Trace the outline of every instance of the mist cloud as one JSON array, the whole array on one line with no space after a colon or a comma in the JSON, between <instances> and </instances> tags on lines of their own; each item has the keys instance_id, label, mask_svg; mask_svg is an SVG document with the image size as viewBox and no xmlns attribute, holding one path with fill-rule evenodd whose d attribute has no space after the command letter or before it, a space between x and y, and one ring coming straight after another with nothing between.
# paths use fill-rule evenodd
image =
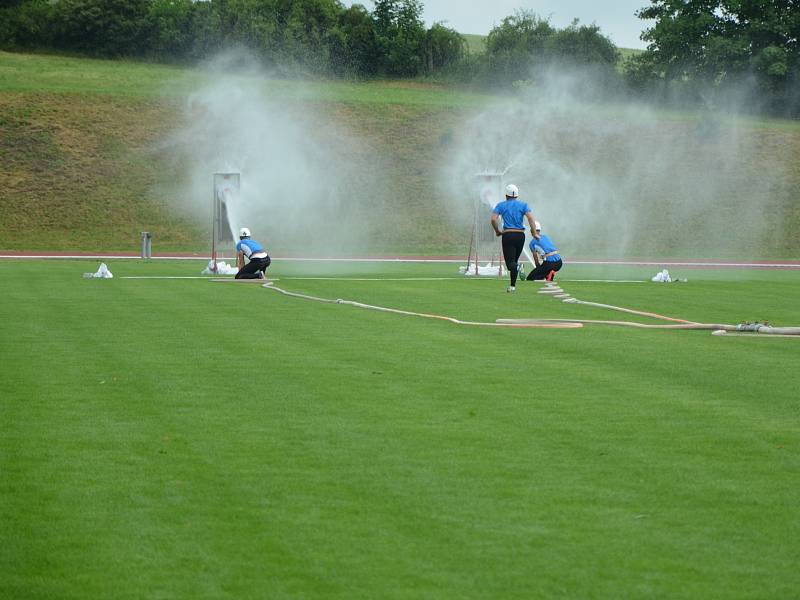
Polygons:
<instances>
[{"instance_id":1,"label":"mist cloud","mask_svg":"<svg viewBox=\"0 0 800 600\"><path fill-rule=\"evenodd\" d=\"M245 226L273 253L301 255L357 254L377 225L377 220L364 213L358 200L379 174L379 160L353 134L345 130L314 102L313 94L299 82L293 85L294 90L306 90L301 100L282 93L280 83L269 78L252 58L240 52L231 52L217 58L207 66L207 83L187 98L184 125L170 137L170 145L184 168L180 182L186 210L192 211L200 222L210 222L214 172L241 172L241 196L228 207L233 230Z\"/></svg>"},{"instance_id":2,"label":"mist cloud","mask_svg":"<svg viewBox=\"0 0 800 600\"><path fill-rule=\"evenodd\" d=\"M569 255L623 257L734 257L767 251L763 242L766 233L778 231L782 212L791 201L787 182L790 174L788 156L765 146L765 140L781 134L744 123L728 114L672 112L623 99L607 90L607 81L596 80L591 73L560 68L542 74L531 87L518 96L493 105L465 124L458 136L452 160L443 167L443 179L468 192L474 174L486 170L508 171L503 182L518 184L521 199L529 203L535 215Z\"/></svg>"}]
</instances>

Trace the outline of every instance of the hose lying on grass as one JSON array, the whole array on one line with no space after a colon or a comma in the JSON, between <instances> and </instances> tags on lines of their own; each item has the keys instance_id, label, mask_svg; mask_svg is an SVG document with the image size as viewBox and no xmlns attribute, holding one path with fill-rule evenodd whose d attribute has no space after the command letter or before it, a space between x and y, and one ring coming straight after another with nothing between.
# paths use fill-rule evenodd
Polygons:
<instances>
[{"instance_id":1,"label":"hose lying on grass","mask_svg":"<svg viewBox=\"0 0 800 600\"><path fill-rule=\"evenodd\" d=\"M493 327L532 328L547 328L554 329L579 328L586 324L592 324L629 327L642 329L709 330L715 335L749 335L758 334L776 337L794 337L800 340L800 327L775 327L758 323L747 323L736 325L699 323L643 311L579 300L571 297L564 298L562 302L605 308L667 321L671 324L648 324L626 321L574 319L498 319L493 323L465 321L446 316L415 312L372 305L341 299L329 299L285 290L276 286L271 281L262 286L287 296L331 304L338 304L396 314L448 321L455 324L461 325ZM546 293L556 293L560 296L570 296L555 286L549 286Z\"/></svg>"},{"instance_id":2,"label":"hose lying on grass","mask_svg":"<svg viewBox=\"0 0 800 600\"><path fill-rule=\"evenodd\" d=\"M630 327L645 329L700 330L710 330L718 335L734 333L740 335L765 334L786 336L791 337L800 335L800 327L774 327L758 324L743 324L737 325L684 322L673 324L648 324L625 321L599 320L571 319L498 319L497 323L514 324L547 323L570 323L593 324Z\"/></svg>"},{"instance_id":3,"label":"hose lying on grass","mask_svg":"<svg viewBox=\"0 0 800 600\"><path fill-rule=\"evenodd\" d=\"M711 330L713 335L729 335L752 336L753 334L768 335L776 337L796 337L800 339L800 327L774 327L760 323L744 323L737 325L699 323L648 312L581 300L572 297L554 283L549 283L538 293L551 295L566 303L603 308L671 322L669 325L657 324L647 324L625 321L570 319L498 319L497 323L510 324L561 323L597 324L630 327L644 329L666 329Z\"/></svg>"},{"instance_id":4,"label":"hose lying on grass","mask_svg":"<svg viewBox=\"0 0 800 600\"><path fill-rule=\"evenodd\" d=\"M448 321L460 325L495 327L528 328L571 329L584 327L582 323L574 322L538 322L522 323L482 322L463 321L450 317L424 313L420 313L372 305L341 299L328 299L289 291L279 288L269 282L263 285L264 288L273 290L287 296L331 304L338 304L390 313Z\"/></svg>"},{"instance_id":5,"label":"hose lying on grass","mask_svg":"<svg viewBox=\"0 0 800 600\"><path fill-rule=\"evenodd\" d=\"M604 304L580 300L576 298L571 297L562 300L564 301L562 302L604 308L626 313L649 317L662 320L686 324L692 324L695 322L670 317L653 313L618 307L611 305Z\"/></svg>"}]
</instances>

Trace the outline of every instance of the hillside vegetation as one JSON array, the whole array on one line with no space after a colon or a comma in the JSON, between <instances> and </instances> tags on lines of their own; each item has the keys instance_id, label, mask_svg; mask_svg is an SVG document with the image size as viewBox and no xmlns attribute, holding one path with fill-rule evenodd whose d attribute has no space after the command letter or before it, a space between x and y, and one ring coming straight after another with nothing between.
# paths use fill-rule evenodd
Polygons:
<instances>
[{"instance_id":1,"label":"hillside vegetation","mask_svg":"<svg viewBox=\"0 0 800 600\"><path fill-rule=\"evenodd\" d=\"M9 249L122 250L135 248L141 230L155 231L158 250L206 250L208 235L205 215L188 215L176 209L180 204L154 190L167 188L176 175L161 168L170 159L158 145L166 133L181 125L186 95L209 79L202 72L138 63L0 53L0 146L8 159L1 167L6 184L0 211L0 248ZM425 206L437 161L434 155L457 115L488 102L488 96L410 82L375 82L361 83L276 81L270 89L285 100L298 101L297 118L304 118L303 104L324 105L324 113L376 146L388 157L390 181L383 190L399 197L394 240L382 234L382 249L400 252L414 237L414 225L408 213L421 208L423 219L432 209ZM462 250L460 241L444 232L418 251Z\"/></svg>"},{"instance_id":2,"label":"hillside vegetation","mask_svg":"<svg viewBox=\"0 0 800 600\"><path fill-rule=\"evenodd\" d=\"M186 210L186 198L175 198L175 182L184 175L162 142L185 118L186 96L209 76L200 71L139 63L0 53L0 173L4 182L0 207L0 250L136 250L141 230L155 232L155 251L206 251L208 244L208 213ZM378 190L349 189L355 212L383 211L381 226L366 231L364 251L396 254L465 253L469 242L469 209L448 222L441 215L459 201L467 208L472 201L451 197L461 192L442 186L441 167L452 153L467 122L495 101L488 95L411 81L376 81L367 83L272 81L271 93L290 101L297 119L315 118L332 123L363 141L358 152L381 157L383 169ZM774 157L790 158L791 170L776 173L765 209L768 233L757 246L738 246L749 257L795 257L800 255L800 211L795 200L800 168L800 127L792 121L754 120L739 123L752 152L746 169L740 162L723 165L727 183L718 190L714 206L722 206L720 221L710 212L685 225L701 243L705 229L736 222L736 214L758 199L752 182L755 175L769 171ZM594 149L576 139L560 139L557 126L550 134L552 149L568 163L625 177L630 155L621 151L623 142L593 140ZM675 232L649 227L668 211L672 190L642 187L640 194L652 205L636 217L648 226L634 236L642 254L662 251L674 256L692 253L673 244ZM663 121L677 139L693 134L698 118L681 113L664 113ZM688 145L682 164L708 160L708 155L723 149L724 139L716 144ZM609 107L595 117L610 123L623 117ZM671 175L659 173L655 163L652 185L662 185ZM595 252L586 240L572 243L577 252ZM748 223L731 228L732 239L740 239ZM681 216L674 208L670 223L679 223Z\"/></svg>"}]
</instances>

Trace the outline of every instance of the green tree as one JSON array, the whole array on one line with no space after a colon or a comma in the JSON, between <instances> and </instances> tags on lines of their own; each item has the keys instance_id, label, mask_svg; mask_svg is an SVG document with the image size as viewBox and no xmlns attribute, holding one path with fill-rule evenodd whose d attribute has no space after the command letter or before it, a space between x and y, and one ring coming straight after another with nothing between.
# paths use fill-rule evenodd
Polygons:
<instances>
[{"instance_id":1,"label":"green tree","mask_svg":"<svg viewBox=\"0 0 800 600\"><path fill-rule=\"evenodd\" d=\"M426 33L423 46L426 60L426 72L432 73L457 64L463 60L467 53L466 39L455 30L447 27L440 23L435 23Z\"/></svg>"},{"instance_id":2,"label":"green tree","mask_svg":"<svg viewBox=\"0 0 800 600\"><path fill-rule=\"evenodd\" d=\"M570 26L564 29L555 31L546 41L545 46L547 55L552 59L565 63L577 65L591 65L605 67L613 69L619 60L620 54L617 48L609 38L601 34L600 29L597 25L581 25L576 18Z\"/></svg>"},{"instance_id":3,"label":"green tree","mask_svg":"<svg viewBox=\"0 0 800 600\"><path fill-rule=\"evenodd\" d=\"M163 60L179 60L188 57L191 52L193 37L193 17L195 3L191 0L151 0L147 17L149 24L148 29L150 36L147 42L147 48L150 55Z\"/></svg>"},{"instance_id":4,"label":"green tree","mask_svg":"<svg viewBox=\"0 0 800 600\"><path fill-rule=\"evenodd\" d=\"M628 80L639 88L660 84L673 87L705 88L715 92L724 92L746 81L755 81L758 87L751 98L759 94L768 98L773 109L793 111L793 87L798 84L800 64L800 4L795 0L651 0L650 5L638 11L638 17L656 22L641 35L649 44L647 50L627 67Z\"/></svg>"},{"instance_id":5,"label":"green tree","mask_svg":"<svg viewBox=\"0 0 800 600\"><path fill-rule=\"evenodd\" d=\"M543 62L546 58L546 48L548 40L552 37L555 31L548 21L527 10L518 10L514 14L503 19L501 23L490 31L487 40L487 64L489 80L496 83L530 79L532 69L537 62Z\"/></svg>"},{"instance_id":6,"label":"green tree","mask_svg":"<svg viewBox=\"0 0 800 600\"><path fill-rule=\"evenodd\" d=\"M100 56L131 56L142 55L147 51L143 42L148 36L148 25L149 0L60 0L54 5L55 41L60 47Z\"/></svg>"},{"instance_id":7,"label":"green tree","mask_svg":"<svg viewBox=\"0 0 800 600\"><path fill-rule=\"evenodd\" d=\"M381 60L381 70L384 74L392 76L416 76L423 71L423 45L425 37L425 28L421 18L422 4L420 0L376 0L373 14L378 52Z\"/></svg>"},{"instance_id":8,"label":"green tree","mask_svg":"<svg viewBox=\"0 0 800 600\"><path fill-rule=\"evenodd\" d=\"M223 19L217 6L209 1L193 2L191 17L191 46L189 50L189 58L196 60L205 58L220 50L224 44L225 37Z\"/></svg>"},{"instance_id":9,"label":"green tree","mask_svg":"<svg viewBox=\"0 0 800 600\"><path fill-rule=\"evenodd\" d=\"M376 74L381 66L375 26L372 16L363 5L355 4L339 13L337 29L331 36L331 66L335 73L341 75L353 75L363 77L368 77Z\"/></svg>"},{"instance_id":10,"label":"green tree","mask_svg":"<svg viewBox=\"0 0 800 600\"><path fill-rule=\"evenodd\" d=\"M330 67L330 45L337 35L338 16L343 10L342 4L337 0L280 0L279 5L282 12L278 23L283 25L282 32L282 56L293 64L303 65L313 71L322 72Z\"/></svg>"},{"instance_id":11,"label":"green tree","mask_svg":"<svg viewBox=\"0 0 800 600\"><path fill-rule=\"evenodd\" d=\"M4 6L0 6L0 46L8 48L28 48L47 47L52 44L52 39L54 16L53 4L47 0L26 0L18 2L5 2Z\"/></svg>"}]
</instances>

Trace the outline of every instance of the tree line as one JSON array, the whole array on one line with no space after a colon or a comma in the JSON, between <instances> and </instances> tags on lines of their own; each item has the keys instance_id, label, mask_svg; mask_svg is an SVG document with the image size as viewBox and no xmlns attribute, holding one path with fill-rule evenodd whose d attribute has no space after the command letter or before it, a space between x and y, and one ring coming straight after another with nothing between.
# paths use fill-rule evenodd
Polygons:
<instances>
[{"instance_id":1,"label":"tree line","mask_svg":"<svg viewBox=\"0 0 800 600\"><path fill-rule=\"evenodd\" d=\"M7 49L46 49L104 57L127 57L166 62L197 62L230 47L245 47L279 72L363 78L430 76L489 86L534 83L540 71L555 63L590 70L608 90L713 107L734 96L752 106L772 113L798 116L800 105L800 0L652 0L636 14L654 24L641 34L649 48L621 65L620 52L596 25L582 25L576 21L562 30L529 11L518 10L493 28L486 39L486 52L470 53L464 37L441 22L427 28L422 20L423 0L374 0L372 11L357 3L347 8L338 0L0 0L0 47Z\"/></svg>"},{"instance_id":2,"label":"tree line","mask_svg":"<svg viewBox=\"0 0 800 600\"><path fill-rule=\"evenodd\" d=\"M626 80L632 89L668 97L675 95L694 98L707 108L719 108L727 102L743 104L753 109L788 116L800 116L800 0L650 0L650 4L637 12L640 18L654 20L654 25L643 32L642 39L649 44L647 50L626 65Z\"/></svg>"},{"instance_id":3,"label":"tree line","mask_svg":"<svg viewBox=\"0 0 800 600\"><path fill-rule=\"evenodd\" d=\"M195 62L232 46L246 47L266 63L287 71L363 77L414 77L442 73L465 81L479 76L492 83L528 77L526 64L532 57L540 60L546 55L564 55L576 61L604 62L614 66L619 58L613 45L596 27L575 25L560 31L531 13L519 12L505 20L489 34L486 56L469 55L463 35L439 22L427 29L422 19L422 0L375 0L372 11L357 3L347 8L338 0L2 0L0 7L0 45L7 49L51 49L102 57L128 57L173 62Z\"/></svg>"}]
</instances>

